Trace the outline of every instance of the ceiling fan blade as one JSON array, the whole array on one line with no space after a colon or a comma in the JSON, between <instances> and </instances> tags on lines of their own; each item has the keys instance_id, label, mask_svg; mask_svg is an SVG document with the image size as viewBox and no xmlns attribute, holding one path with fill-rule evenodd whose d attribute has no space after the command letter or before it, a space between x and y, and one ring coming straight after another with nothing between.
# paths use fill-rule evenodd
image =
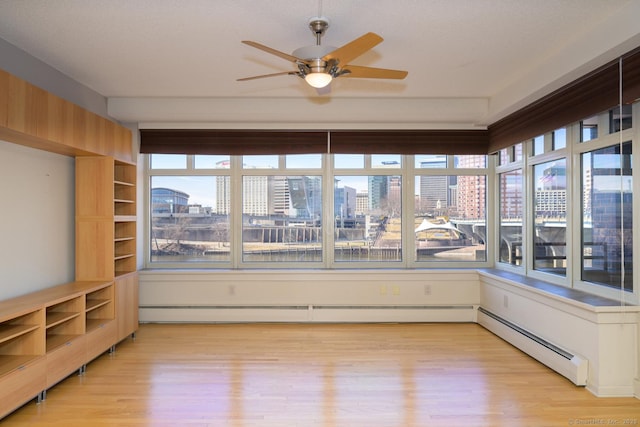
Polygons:
<instances>
[{"instance_id":1,"label":"ceiling fan blade","mask_svg":"<svg viewBox=\"0 0 640 427\"><path fill-rule=\"evenodd\" d=\"M326 61L333 60L339 61L340 64L347 64L351 61L374 47L383 41L383 38L376 34L371 32L370 32L352 41L325 55L322 60Z\"/></svg>"},{"instance_id":2,"label":"ceiling fan blade","mask_svg":"<svg viewBox=\"0 0 640 427\"><path fill-rule=\"evenodd\" d=\"M236 81L245 81L263 78L278 76L283 75L298 75L299 73L294 71L291 71L287 72L281 72L263 75L261 75L249 77L237 79Z\"/></svg>"},{"instance_id":3,"label":"ceiling fan blade","mask_svg":"<svg viewBox=\"0 0 640 427\"><path fill-rule=\"evenodd\" d=\"M370 78L387 79L404 79L408 75L407 71L387 69L351 65L347 65L341 68L345 74L340 74L340 77Z\"/></svg>"},{"instance_id":4,"label":"ceiling fan blade","mask_svg":"<svg viewBox=\"0 0 640 427\"><path fill-rule=\"evenodd\" d=\"M302 60L294 56L288 54L269 47L256 42L250 41L241 41L243 43L256 48L277 56L289 61L294 62L298 62L302 61Z\"/></svg>"}]
</instances>

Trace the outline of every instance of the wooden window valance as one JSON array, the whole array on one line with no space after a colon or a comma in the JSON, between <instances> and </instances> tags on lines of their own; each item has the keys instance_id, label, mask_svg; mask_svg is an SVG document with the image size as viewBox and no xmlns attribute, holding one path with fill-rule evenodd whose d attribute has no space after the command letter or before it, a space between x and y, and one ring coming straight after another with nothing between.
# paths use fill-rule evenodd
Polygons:
<instances>
[{"instance_id":1,"label":"wooden window valance","mask_svg":"<svg viewBox=\"0 0 640 427\"><path fill-rule=\"evenodd\" d=\"M170 154L216 154L245 155L274 154L335 153L348 154L357 153L368 154L486 154L488 145L488 132L484 130L427 130L337 131L233 130L178 129L141 129L141 153Z\"/></svg>"},{"instance_id":2,"label":"wooden window valance","mask_svg":"<svg viewBox=\"0 0 640 427\"><path fill-rule=\"evenodd\" d=\"M502 119L489 126L489 152L491 153L583 119L615 107L620 104L620 74L622 74L622 104L628 104L640 99L640 48L638 48L609 63Z\"/></svg>"}]
</instances>

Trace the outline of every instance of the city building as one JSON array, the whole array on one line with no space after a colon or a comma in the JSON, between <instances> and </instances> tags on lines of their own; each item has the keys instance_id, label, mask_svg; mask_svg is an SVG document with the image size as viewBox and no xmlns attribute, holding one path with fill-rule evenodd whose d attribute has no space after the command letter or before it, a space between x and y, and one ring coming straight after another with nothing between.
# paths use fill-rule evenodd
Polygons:
<instances>
[{"instance_id":1,"label":"city building","mask_svg":"<svg viewBox=\"0 0 640 427\"><path fill-rule=\"evenodd\" d=\"M189 195L181 191L165 188L151 188L151 197L152 213L161 214L166 214L185 213L188 211L189 199Z\"/></svg>"}]
</instances>

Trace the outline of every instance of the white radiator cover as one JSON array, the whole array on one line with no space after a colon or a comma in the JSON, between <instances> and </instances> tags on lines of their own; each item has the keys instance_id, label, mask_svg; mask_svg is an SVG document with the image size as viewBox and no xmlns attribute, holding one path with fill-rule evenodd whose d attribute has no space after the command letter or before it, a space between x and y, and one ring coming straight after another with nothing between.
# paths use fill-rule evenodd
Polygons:
<instances>
[{"instance_id":1,"label":"white radiator cover","mask_svg":"<svg viewBox=\"0 0 640 427\"><path fill-rule=\"evenodd\" d=\"M343 323L356 322L475 322L477 305L436 306L343 306L337 305L325 306L227 306L145 306L140 308L140 319L144 322L150 318L163 320L154 320L154 322L194 323L219 322L339 322Z\"/></svg>"},{"instance_id":2,"label":"white radiator cover","mask_svg":"<svg viewBox=\"0 0 640 427\"><path fill-rule=\"evenodd\" d=\"M433 271L427 274L421 271L375 270L253 270L231 271L189 272L143 271L140 275L140 321L145 322L412 322L474 322L480 298L478 276L474 271Z\"/></svg>"},{"instance_id":3,"label":"white radiator cover","mask_svg":"<svg viewBox=\"0 0 640 427\"><path fill-rule=\"evenodd\" d=\"M477 322L490 331L521 350L570 380L575 384L579 386L586 386L588 377L588 360L580 355L575 354L569 350L563 349L558 346L543 339L494 314L479 307L477 318Z\"/></svg>"}]
</instances>

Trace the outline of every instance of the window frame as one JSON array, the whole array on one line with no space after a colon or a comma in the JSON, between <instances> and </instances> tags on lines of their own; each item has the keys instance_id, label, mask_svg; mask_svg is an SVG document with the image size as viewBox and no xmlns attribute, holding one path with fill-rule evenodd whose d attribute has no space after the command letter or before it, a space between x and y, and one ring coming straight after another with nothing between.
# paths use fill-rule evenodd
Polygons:
<instances>
[{"instance_id":1,"label":"window frame","mask_svg":"<svg viewBox=\"0 0 640 427\"><path fill-rule=\"evenodd\" d=\"M526 142L522 142L500 149L492 156L495 164L492 175L494 181L492 203L494 214L491 221L494 225L493 235L493 261L496 268L512 272L518 274L525 274L525 268L526 264L525 257L527 252L527 248L525 242L522 243L523 260L522 264L518 266L500 261L501 233L501 207L500 180L501 174L512 172L520 170L523 175L521 192L523 195L522 205L524 210L526 182L525 165L526 154L530 148ZM523 214L522 223L522 234L524 239L526 238L525 233L526 215Z\"/></svg>"},{"instance_id":2,"label":"window frame","mask_svg":"<svg viewBox=\"0 0 640 427\"><path fill-rule=\"evenodd\" d=\"M302 269L422 268L443 268L442 261L416 261L415 256L415 242L413 228L415 177L422 174L460 176L469 175L473 176L482 175L486 179L485 206L487 240L490 240L490 231L492 227L489 220L490 211L491 173L492 156L487 156L486 168L455 168L453 162L454 154L447 155L447 167L435 169L422 169L414 167L414 155L400 154L401 163L400 167L384 167L372 164L372 157L381 154L364 154L364 166L360 168L334 168L334 154L322 154L320 169L286 168L286 155L278 155L278 168L243 168L242 156L230 155L230 167L226 169L195 169L195 155L187 155L187 169L150 169L151 155L144 155L144 198L145 204L144 239L144 267L150 269L215 270L224 269L267 269L290 268ZM150 262L150 238L151 208L150 204L152 176L178 176L182 174L200 176L230 176L231 194L241 194L243 176L290 176L321 175L323 188L323 222L322 226L323 256L321 262L306 262L302 265L294 262L246 262L242 260L242 232L242 220L232 212L242 212L242 197L231 197L231 213L229 218L231 254L229 262ZM402 181L401 201L402 205L402 261L336 262L333 249L335 245L333 234L335 230L333 180L335 176L379 176L377 175L399 176ZM487 242L486 261L455 261L447 262L446 268L487 268L491 262L491 245ZM392 155L396 161L398 155Z\"/></svg>"},{"instance_id":3,"label":"window frame","mask_svg":"<svg viewBox=\"0 0 640 427\"><path fill-rule=\"evenodd\" d=\"M632 151L632 169L640 170L640 155L633 156L634 150L640 152L637 147L640 142L640 102L635 102L632 109L632 127L615 133L610 133L609 124L610 108L598 114L598 138L586 141L572 141L572 163L578 172L580 171L581 156L585 153L621 144L627 141L631 141ZM587 281L581 280L581 244L580 240L582 220L581 222L582 207L571 214L572 233L575 238L572 246L574 250L571 260L572 279L570 283L573 288L593 294L627 303L637 304L640 298L639 279L640 274L634 274L633 281L633 290L630 292ZM632 233L633 258L635 262L640 254L640 227L634 226ZM638 195L632 200L632 224L636 225L640 223L640 202ZM581 173L572 173L572 187L578 190L582 188L582 178ZM580 191L574 191L571 200L573 206L582 206ZM633 189L640 188L640 174L632 174ZM580 122L572 125L574 132L580 132Z\"/></svg>"},{"instance_id":4,"label":"window frame","mask_svg":"<svg viewBox=\"0 0 640 427\"><path fill-rule=\"evenodd\" d=\"M495 153L496 164L493 175L495 180L493 202L495 213L493 217L496 227L494 238L496 254L494 258L496 269L509 271L555 284L627 303L638 304L640 292L638 284L640 280L638 273L633 276L633 291L625 291L600 284L581 280L581 227L582 203L581 196L582 180L580 164L582 154L600 149L618 145L631 140L632 150L640 145L640 102L635 102L632 109L632 127L610 134L610 109L588 116L598 122L598 137L582 142L582 120L562 126L566 131L566 146L555 150L552 143L554 130L544 134L544 142L545 152L533 155L534 138L521 142L523 146L522 153L529 153L523 156L521 161L514 160L515 145L503 149L509 154L509 161L498 165L501 151ZM567 215L566 246L567 268L565 277L533 269L534 215L534 166L563 158L566 159ZM499 211L500 207L499 180L500 174L514 170L522 167L524 178L525 213L523 219L523 266L513 266L499 261L499 254L498 250L500 233ZM635 255L634 260L640 256L640 227L633 227L632 235L633 241L632 245ZM640 224L640 199L636 196L632 202L632 224ZM632 156L632 169L640 170L640 155ZM640 174L632 175L633 188L640 188Z\"/></svg>"}]
</instances>

